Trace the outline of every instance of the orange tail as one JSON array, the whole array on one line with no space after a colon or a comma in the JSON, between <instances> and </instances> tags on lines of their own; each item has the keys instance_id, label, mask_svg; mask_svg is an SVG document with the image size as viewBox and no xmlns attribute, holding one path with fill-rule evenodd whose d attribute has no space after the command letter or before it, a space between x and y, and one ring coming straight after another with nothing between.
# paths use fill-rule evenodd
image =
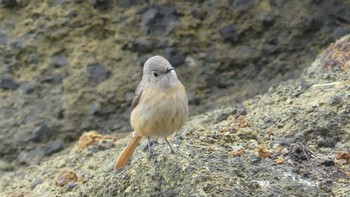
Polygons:
<instances>
[{"instance_id":1,"label":"orange tail","mask_svg":"<svg viewBox=\"0 0 350 197\"><path fill-rule=\"evenodd\" d=\"M139 142L142 138L143 137L133 137L131 140L120 154L118 158L115 163L114 168L116 170L122 168L127 164L133 153Z\"/></svg>"}]
</instances>

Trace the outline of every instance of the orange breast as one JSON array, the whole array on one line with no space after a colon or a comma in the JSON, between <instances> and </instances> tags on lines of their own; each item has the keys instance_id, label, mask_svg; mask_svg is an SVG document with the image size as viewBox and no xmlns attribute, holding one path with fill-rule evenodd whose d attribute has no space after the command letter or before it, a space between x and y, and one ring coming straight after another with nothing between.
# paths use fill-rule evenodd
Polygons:
<instances>
[{"instance_id":1,"label":"orange breast","mask_svg":"<svg viewBox=\"0 0 350 197\"><path fill-rule=\"evenodd\" d=\"M172 134L183 126L188 116L188 101L185 89L180 82L178 85L172 88L163 89L153 88L146 88L144 89L139 102L137 106L132 110L130 121L136 135L141 136L166 137Z\"/></svg>"}]
</instances>

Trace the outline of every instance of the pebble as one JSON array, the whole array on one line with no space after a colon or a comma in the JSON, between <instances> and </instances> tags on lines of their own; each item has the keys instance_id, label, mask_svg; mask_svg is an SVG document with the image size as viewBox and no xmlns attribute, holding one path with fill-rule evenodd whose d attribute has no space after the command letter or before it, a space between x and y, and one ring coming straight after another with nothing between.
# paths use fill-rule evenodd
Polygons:
<instances>
[{"instance_id":1,"label":"pebble","mask_svg":"<svg viewBox=\"0 0 350 197\"><path fill-rule=\"evenodd\" d=\"M233 43L238 42L239 40L239 38L236 32L237 27L235 26L237 25L231 24L230 25L223 27L220 31L220 33L223 37L225 41L229 41Z\"/></svg>"},{"instance_id":2,"label":"pebble","mask_svg":"<svg viewBox=\"0 0 350 197\"><path fill-rule=\"evenodd\" d=\"M19 84L11 78L9 77L3 77L5 78L1 78L0 81L0 89L7 90L16 90L19 86Z\"/></svg>"},{"instance_id":3,"label":"pebble","mask_svg":"<svg viewBox=\"0 0 350 197\"><path fill-rule=\"evenodd\" d=\"M171 32L174 28L181 25L181 23L177 16L176 11L176 9L172 6L154 6L149 8L142 14L141 19L141 28L145 33L153 35L166 35Z\"/></svg>"},{"instance_id":4,"label":"pebble","mask_svg":"<svg viewBox=\"0 0 350 197\"><path fill-rule=\"evenodd\" d=\"M88 77L93 83L98 84L109 78L110 74L110 70L109 72L102 64L98 63L93 63L86 66L86 70Z\"/></svg>"},{"instance_id":5,"label":"pebble","mask_svg":"<svg viewBox=\"0 0 350 197\"><path fill-rule=\"evenodd\" d=\"M52 65L54 68L58 68L63 67L68 65L68 61L65 55L63 54L58 54L54 56L53 56L51 60L50 65Z\"/></svg>"},{"instance_id":6,"label":"pebble","mask_svg":"<svg viewBox=\"0 0 350 197\"><path fill-rule=\"evenodd\" d=\"M58 152L63 149L63 144L62 140L58 139L57 140L51 141L45 146L44 151L45 155L49 155L48 156L54 153Z\"/></svg>"},{"instance_id":7,"label":"pebble","mask_svg":"<svg viewBox=\"0 0 350 197\"><path fill-rule=\"evenodd\" d=\"M0 159L0 171L6 171L14 169L13 168L13 167L10 162L6 161L7 160Z\"/></svg>"},{"instance_id":8,"label":"pebble","mask_svg":"<svg viewBox=\"0 0 350 197\"><path fill-rule=\"evenodd\" d=\"M32 141L35 142L40 142L49 137L54 133L53 129L44 124L36 128L35 129L32 133L31 138Z\"/></svg>"},{"instance_id":9,"label":"pebble","mask_svg":"<svg viewBox=\"0 0 350 197\"><path fill-rule=\"evenodd\" d=\"M166 48L164 54L164 58L165 58L170 62L173 67L177 67L183 65L185 62L185 57L180 51L175 48Z\"/></svg>"},{"instance_id":10,"label":"pebble","mask_svg":"<svg viewBox=\"0 0 350 197\"><path fill-rule=\"evenodd\" d=\"M7 38L6 34L5 34L1 32L0 33L0 45L7 45L8 42L8 38Z\"/></svg>"},{"instance_id":11,"label":"pebble","mask_svg":"<svg viewBox=\"0 0 350 197\"><path fill-rule=\"evenodd\" d=\"M55 180L56 185L62 187L68 184L68 183L77 181L78 178L75 172L70 170L64 170L60 172L57 176Z\"/></svg>"}]
</instances>

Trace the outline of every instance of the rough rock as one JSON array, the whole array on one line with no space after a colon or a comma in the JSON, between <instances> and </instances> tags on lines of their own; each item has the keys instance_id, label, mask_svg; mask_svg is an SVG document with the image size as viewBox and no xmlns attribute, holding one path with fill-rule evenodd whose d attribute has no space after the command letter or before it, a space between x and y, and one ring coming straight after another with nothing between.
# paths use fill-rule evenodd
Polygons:
<instances>
[{"instance_id":1,"label":"rough rock","mask_svg":"<svg viewBox=\"0 0 350 197\"><path fill-rule=\"evenodd\" d=\"M0 80L8 76L14 83L13 89L0 88L0 157L17 168L21 167L18 157L20 153L40 150L41 153L49 140L62 139L65 149L85 131L98 130L105 134L120 135L131 130L129 125L130 99L141 78L142 70L139 65L149 57L155 55L164 55L165 49L173 48L183 55L179 59L183 66L176 67L176 72L188 91L191 115L198 114L215 109L223 105L234 105L266 90L272 85L288 79L298 78L319 52L335 40L350 32L349 21L350 2L337 0L321 1L290 1L248 0L169 1L109 0L74 1L60 0L51 1L34 0L28 1L2 0L0 4ZM54 132L42 141L34 142L31 138L33 131L41 125L48 125ZM224 38L220 30L232 24L236 25L234 35L238 35L239 42L232 43ZM339 93L326 102L334 105L343 102L344 97ZM97 63L101 66L88 72L87 65Z\"/></svg>"},{"instance_id":2,"label":"rough rock","mask_svg":"<svg viewBox=\"0 0 350 197\"><path fill-rule=\"evenodd\" d=\"M56 157L42 163L3 176L0 182L0 194L5 196L14 193L21 193L36 196L41 195L50 196L139 196L145 194L156 196L168 195L173 196L289 196L346 196L350 191L350 143L350 108L350 68L345 66L350 60L345 58L340 61L339 57L347 56L350 48L350 34L326 49L303 74L299 79L289 80L273 86L265 93L243 102L242 106L223 107L214 111L190 117L183 129L174 136L171 142L177 154L170 154L167 145L163 143L153 145L157 156L148 159L148 151L141 148L147 144L147 140L142 141L136 150L130 162L124 169L112 172L114 160L128 141L128 138L117 141L116 147L104 151L92 152L86 149L73 153ZM37 187L31 187L38 179L43 180ZM337 102L327 102L337 94ZM52 183L56 180L56 185Z\"/></svg>"}]
</instances>

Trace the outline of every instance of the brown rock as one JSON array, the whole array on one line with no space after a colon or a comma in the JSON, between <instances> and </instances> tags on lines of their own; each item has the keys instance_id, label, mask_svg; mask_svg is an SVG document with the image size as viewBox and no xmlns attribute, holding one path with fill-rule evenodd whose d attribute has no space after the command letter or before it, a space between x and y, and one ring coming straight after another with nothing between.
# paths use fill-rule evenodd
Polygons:
<instances>
[{"instance_id":1,"label":"brown rock","mask_svg":"<svg viewBox=\"0 0 350 197\"><path fill-rule=\"evenodd\" d=\"M61 171L58 175L55 180L56 185L62 187L69 183L69 182L73 182L77 181L78 178L75 172L70 170L63 170L65 171Z\"/></svg>"}]
</instances>

